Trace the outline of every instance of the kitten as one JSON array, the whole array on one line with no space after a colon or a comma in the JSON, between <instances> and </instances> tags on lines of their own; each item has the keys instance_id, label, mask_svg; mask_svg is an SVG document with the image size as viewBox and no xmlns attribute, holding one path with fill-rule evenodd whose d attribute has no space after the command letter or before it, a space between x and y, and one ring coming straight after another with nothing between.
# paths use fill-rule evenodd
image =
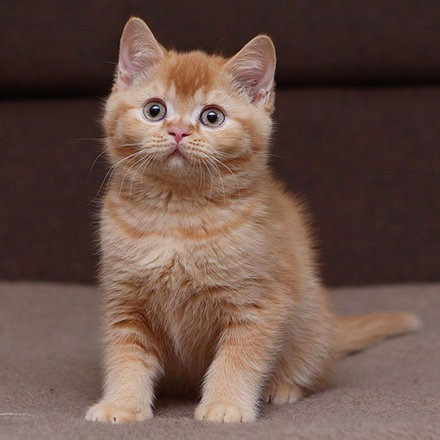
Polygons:
<instances>
[{"instance_id":1,"label":"kitten","mask_svg":"<svg viewBox=\"0 0 440 440\"><path fill-rule=\"evenodd\" d=\"M199 52L179 53L165 49L158 43L145 23L133 17L126 25L121 38L119 61L112 92L107 102L104 119L108 155L112 171L102 209L100 234L102 254L100 276L104 305L105 343L105 383L103 399L89 409L86 419L116 423L151 419L154 395L160 391L201 391L201 400L195 412L195 419L219 422L249 422L257 418L259 399L279 404L294 401L326 386L335 359L343 354L361 349L383 338L416 329L419 320L412 314L399 312L340 318L333 315L324 289L319 278L305 210L273 177L268 167L268 145L272 127L271 117L274 107L275 50L271 38L258 35L233 57L228 59Z\"/></svg>"}]
</instances>

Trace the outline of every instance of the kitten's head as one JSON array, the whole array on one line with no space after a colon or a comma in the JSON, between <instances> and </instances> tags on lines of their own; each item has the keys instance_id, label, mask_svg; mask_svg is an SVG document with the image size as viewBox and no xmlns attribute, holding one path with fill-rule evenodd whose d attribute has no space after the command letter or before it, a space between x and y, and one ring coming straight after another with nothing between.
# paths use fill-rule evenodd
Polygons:
<instances>
[{"instance_id":1,"label":"kitten's head","mask_svg":"<svg viewBox=\"0 0 440 440\"><path fill-rule=\"evenodd\" d=\"M275 49L269 37L262 35L255 37L234 56L228 59L198 51L185 53L166 50L158 43L145 23L137 18L131 18L126 25L121 38L119 60L112 93L107 102L104 120L109 158L116 170L132 179L142 180L142 176L152 176L171 185L200 189L209 185L211 192L214 184L244 186L254 179L266 168L268 143L270 135L274 96Z\"/></svg>"}]
</instances>

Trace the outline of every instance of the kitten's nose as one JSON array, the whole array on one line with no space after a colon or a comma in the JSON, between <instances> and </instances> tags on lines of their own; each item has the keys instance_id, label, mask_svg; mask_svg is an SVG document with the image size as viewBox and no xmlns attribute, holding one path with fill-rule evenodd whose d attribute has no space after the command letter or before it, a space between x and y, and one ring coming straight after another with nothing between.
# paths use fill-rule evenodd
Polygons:
<instances>
[{"instance_id":1,"label":"kitten's nose","mask_svg":"<svg viewBox=\"0 0 440 440\"><path fill-rule=\"evenodd\" d=\"M168 130L168 134L169 134L174 137L177 143L179 144L183 137L189 136L191 134L187 129L180 127L170 127Z\"/></svg>"}]
</instances>

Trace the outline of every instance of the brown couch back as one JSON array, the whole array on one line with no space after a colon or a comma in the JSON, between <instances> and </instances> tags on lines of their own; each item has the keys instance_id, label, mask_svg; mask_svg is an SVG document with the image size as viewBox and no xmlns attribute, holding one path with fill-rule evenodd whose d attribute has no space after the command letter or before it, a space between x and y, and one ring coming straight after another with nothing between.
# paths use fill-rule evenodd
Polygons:
<instances>
[{"instance_id":1,"label":"brown couch back","mask_svg":"<svg viewBox=\"0 0 440 440\"><path fill-rule=\"evenodd\" d=\"M163 45L181 50L201 49L232 54L253 36L262 32L270 34L276 42L279 57L277 79L280 86L304 84L371 84L421 82L436 82L440 77L439 36L439 5L437 0L382 1L378 0L361 1L345 0L335 2L278 0L274 2L258 0L251 1L229 0L215 2L162 0L158 2L139 0L111 2L105 0L52 2L47 0L31 1L6 1L0 16L0 27L4 36L0 41L0 52L4 61L0 73L0 83L8 95L26 94L46 96L48 93L66 95L107 93L111 80L121 29L129 15L142 15Z\"/></svg>"},{"instance_id":2,"label":"brown couch back","mask_svg":"<svg viewBox=\"0 0 440 440\"><path fill-rule=\"evenodd\" d=\"M439 280L440 244L439 224L440 114L440 2L433 0L341 2L303 1L230 1L216 2L136 1L51 2L41 1L3 2L0 14L1 95L0 110L0 171L3 208L0 215L0 244L2 251L0 277L89 281L94 277L96 261L94 238L96 204L94 200L105 173L105 164L99 159L89 176L89 170L100 149L98 142L79 140L98 137L99 98L109 91L120 32L129 15L142 15L163 45L183 50L199 48L231 55L257 33L266 32L274 38L278 53L276 130L274 142L274 167L290 188L308 200L315 222L325 280L332 284L352 284Z\"/></svg>"}]
</instances>

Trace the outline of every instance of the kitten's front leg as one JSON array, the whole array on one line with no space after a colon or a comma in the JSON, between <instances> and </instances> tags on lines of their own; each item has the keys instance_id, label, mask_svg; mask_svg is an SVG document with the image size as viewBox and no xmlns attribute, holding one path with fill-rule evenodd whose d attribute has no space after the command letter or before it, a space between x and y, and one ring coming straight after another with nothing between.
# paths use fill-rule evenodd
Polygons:
<instances>
[{"instance_id":1,"label":"kitten's front leg","mask_svg":"<svg viewBox=\"0 0 440 440\"><path fill-rule=\"evenodd\" d=\"M134 316L128 318L125 314L118 319L114 319L108 325L106 339L104 396L101 401L91 407L86 414L86 420L116 423L147 420L153 417L152 404L154 393L154 382L162 369L160 361L161 356L159 348L146 322Z\"/></svg>"},{"instance_id":2,"label":"kitten's front leg","mask_svg":"<svg viewBox=\"0 0 440 440\"><path fill-rule=\"evenodd\" d=\"M217 354L208 371L205 379L202 399L195 412L195 419L229 423L255 421L257 414L257 407L262 385L273 364L277 346L278 328L277 324L261 321L257 323L233 323L226 328L221 337Z\"/></svg>"}]
</instances>

